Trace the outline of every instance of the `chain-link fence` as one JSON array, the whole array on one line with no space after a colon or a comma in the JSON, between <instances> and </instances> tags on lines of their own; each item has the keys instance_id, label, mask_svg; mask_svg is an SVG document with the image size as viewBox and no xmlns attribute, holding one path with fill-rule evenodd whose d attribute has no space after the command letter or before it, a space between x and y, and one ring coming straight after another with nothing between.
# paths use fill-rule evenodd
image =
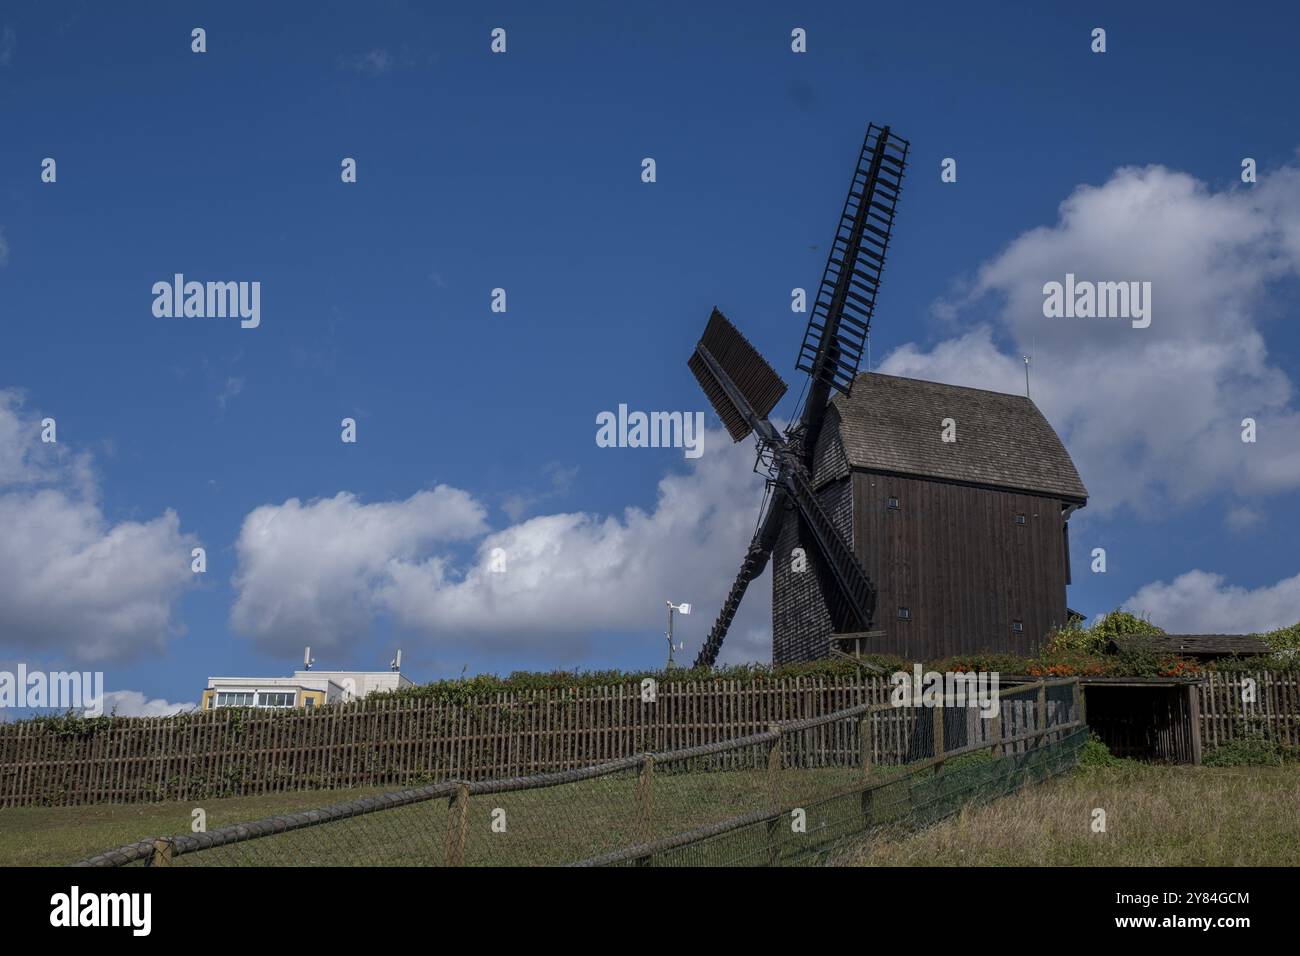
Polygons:
<instances>
[{"instance_id":1,"label":"chain-link fence","mask_svg":"<svg viewBox=\"0 0 1300 956\"><path fill-rule=\"evenodd\" d=\"M633 756L582 769L499 780L440 783L196 834L140 841L83 861L85 865L380 866L537 865L778 865L819 860L847 841L883 826L926 826L969 803L991 799L1074 766L1085 735L1079 685L1074 679L1004 687L994 700L975 684L942 687L930 696L889 704L864 704L815 718L775 725L767 732L684 750Z\"/></svg>"}]
</instances>

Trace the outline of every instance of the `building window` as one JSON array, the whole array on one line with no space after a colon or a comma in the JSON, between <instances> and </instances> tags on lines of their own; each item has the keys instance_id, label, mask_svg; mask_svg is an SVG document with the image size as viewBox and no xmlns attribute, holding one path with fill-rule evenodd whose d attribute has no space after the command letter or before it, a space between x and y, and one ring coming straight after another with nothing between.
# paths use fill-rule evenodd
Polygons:
<instances>
[{"instance_id":1,"label":"building window","mask_svg":"<svg viewBox=\"0 0 1300 956\"><path fill-rule=\"evenodd\" d=\"M892 496L887 498L887 510L899 510L900 506L899 499Z\"/></svg>"},{"instance_id":2,"label":"building window","mask_svg":"<svg viewBox=\"0 0 1300 956\"><path fill-rule=\"evenodd\" d=\"M899 607L897 616L899 620L910 620L910 609L906 607Z\"/></svg>"},{"instance_id":3,"label":"building window","mask_svg":"<svg viewBox=\"0 0 1300 956\"><path fill-rule=\"evenodd\" d=\"M254 696L252 692L221 692L216 695L216 707L230 707L253 706L253 698Z\"/></svg>"},{"instance_id":4,"label":"building window","mask_svg":"<svg viewBox=\"0 0 1300 956\"><path fill-rule=\"evenodd\" d=\"M1017 513L1014 518L1015 524L1020 525L1026 525L1026 518L1025 514Z\"/></svg>"},{"instance_id":5,"label":"building window","mask_svg":"<svg viewBox=\"0 0 1300 956\"><path fill-rule=\"evenodd\" d=\"M1018 633L1023 631L1023 623L1017 620L1012 622L1012 631Z\"/></svg>"},{"instance_id":6,"label":"building window","mask_svg":"<svg viewBox=\"0 0 1300 956\"><path fill-rule=\"evenodd\" d=\"M258 696L257 706L262 707L278 708L293 707L296 702L296 692L260 692Z\"/></svg>"}]
</instances>

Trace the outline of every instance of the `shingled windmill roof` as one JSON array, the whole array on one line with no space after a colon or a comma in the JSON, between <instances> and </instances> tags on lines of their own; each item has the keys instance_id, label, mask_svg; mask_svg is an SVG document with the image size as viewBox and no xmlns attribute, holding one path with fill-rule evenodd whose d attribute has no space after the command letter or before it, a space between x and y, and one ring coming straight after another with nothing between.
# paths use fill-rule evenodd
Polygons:
<instances>
[{"instance_id":1,"label":"shingled windmill roof","mask_svg":"<svg viewBox=\"0 0 1300 956\"><path fill-rule=\"evenodd\" d=\"M1086 502L1087 492L1059 436L1028 397L873 373L859 374L848 399L838 394L831 403L840 420L839 430L850 467L1002 487ZM942 419L955 419L957 442L941 442Z\"/></svg>"}]
</instances>

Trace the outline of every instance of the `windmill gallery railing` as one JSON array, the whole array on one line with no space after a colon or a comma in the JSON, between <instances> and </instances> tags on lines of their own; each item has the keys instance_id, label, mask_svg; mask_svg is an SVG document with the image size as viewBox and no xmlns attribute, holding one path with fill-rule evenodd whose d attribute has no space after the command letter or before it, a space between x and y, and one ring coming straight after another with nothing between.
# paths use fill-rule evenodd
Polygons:
<instances>
[{"instance_id":1,"label":"windmill gallery railing","mask_svg":"<svg viewBox=\"0 0 1300 956\"><path fill-rule=\"evenodd\" d=\"M1086 735L1078 681L1040 681L1004 690L994 707L956 706L957 697L940 698L939 706L862 704L822 716L776 724L765 732L690 748L631 756L584 768L508 779L446 782L183 836L145 839L89 858L82 865L308 865L781 865L822 861L846 843L878 830L925 826L968 804L992 799L1072 767Z\"/></svg>"}]
</instances>

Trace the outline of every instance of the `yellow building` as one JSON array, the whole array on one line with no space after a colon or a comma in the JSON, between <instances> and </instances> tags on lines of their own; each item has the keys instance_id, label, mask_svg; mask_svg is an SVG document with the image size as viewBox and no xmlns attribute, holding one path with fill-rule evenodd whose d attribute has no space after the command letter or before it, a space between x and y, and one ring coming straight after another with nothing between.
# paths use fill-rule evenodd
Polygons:
<instances>
[{"instance_id":1,"label":"yellow building","mask_svg":"<svg viewBox=\"0 0 1300 956\"><path fill-rule=\"evenodd\" d=\"M272 709L306 708L310 710L323 705L363 698L372 693L414 686L413 682L395 670L372 672L302 670L283 678L210 677L201 697L200 709L209 710L221 707L248 707Z\"/></svg>"}]
</instances>

